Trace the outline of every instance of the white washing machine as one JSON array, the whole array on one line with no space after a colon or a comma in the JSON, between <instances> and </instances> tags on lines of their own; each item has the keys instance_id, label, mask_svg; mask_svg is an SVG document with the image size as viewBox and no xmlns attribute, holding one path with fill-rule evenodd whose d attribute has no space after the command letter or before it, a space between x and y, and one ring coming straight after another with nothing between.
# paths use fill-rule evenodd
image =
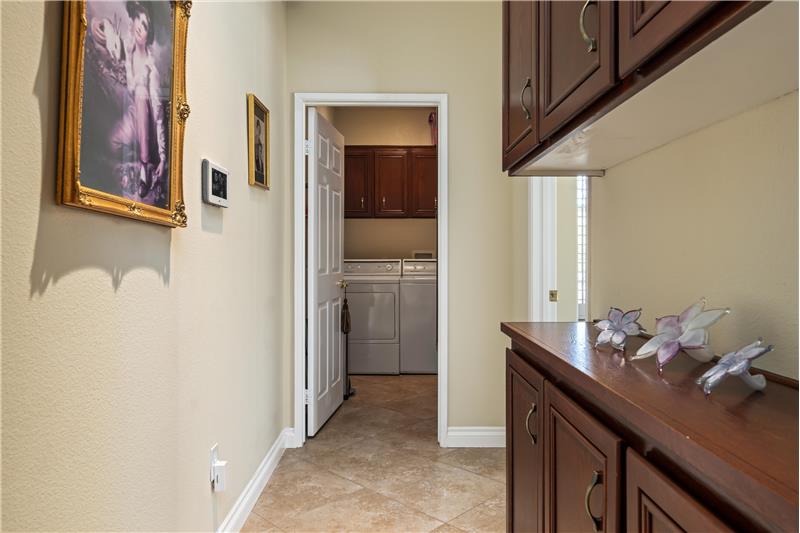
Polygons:
<instances>
[{"instance_id":1,"label":"white washing machine","mask_svg":"<svg viewBox=\"0 0 800 533\"><path fill-rule=\"evenodd\" d=\"M409 373L435 374L438 370L437 343L437 259L404 259L400 284L400 373Z\"/></svg>"},{"instance_id":2,"label":"white washing machine","mask_svg":"<svg viewBox=\"0 0 800 533\"><path fill-rule=\"evenodd\" d=\"M398 374L400 370L400 290L399 286L402 270L402 263L401 259L379 260L359 260L345 259L344 264L344 279L349 283L346 290L351 319L351 330L348 336L348 373L353 374Z\"/></svg>"}]
</instances>

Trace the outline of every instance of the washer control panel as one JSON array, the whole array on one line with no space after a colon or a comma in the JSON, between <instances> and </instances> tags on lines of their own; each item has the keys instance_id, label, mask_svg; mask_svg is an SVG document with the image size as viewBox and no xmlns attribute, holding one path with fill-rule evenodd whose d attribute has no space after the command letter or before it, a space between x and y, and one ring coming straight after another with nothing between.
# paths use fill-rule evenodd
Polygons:
<instances>
[{"instance_id":1,"label":"washer control panel","mask_svg":"<svg viewBox=\"0 0 800 533\"><path fill-rule=\"evenodd\" d=\"M403 276L435 276L437 272L437 262L434 258L430 260L406 259L403 262Z\"/></svg>"},{"instance_id":2,"label":"washer control panel","mask_svg":"<svg viewBox=\"0 0 800 533\"><path fill-rule=\"evenodd\" d=\"M349 275L380 276L393 275L400 276L402 269L402 261L398 259L396 260L344 260L344 274Z\"/></svg>"}]
</instances>

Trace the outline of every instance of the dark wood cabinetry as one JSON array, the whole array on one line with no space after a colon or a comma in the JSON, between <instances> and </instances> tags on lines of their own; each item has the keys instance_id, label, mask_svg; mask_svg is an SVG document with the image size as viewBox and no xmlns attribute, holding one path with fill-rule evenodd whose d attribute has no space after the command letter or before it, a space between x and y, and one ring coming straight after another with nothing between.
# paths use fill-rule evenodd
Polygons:
<instances>
[{"instance_id":1,"label":"dark wood cabinetry","mask_svg":"<svg viewBox=\"0 0 800 533\"><path fill-rule=\"evenodd\" d=\"M538 34L537 22L538 18L538 9L536 3L532 1L503 2L503 66L503 167L507 168L518 161L538 144L538 134L536 130L537 116L537 59L535 41Z\"/></svg>"},{"instance_id":2,"label":"dark wood cabinetry","mask_svg":"<svg viewBox=\"0 0 800 533\"><path fill-rule=\"evenodd\" d=\"M409 210L409 216L417 218L432 218L436 217L438 205L437 187L438 183L438 159L436 147L410 149L410 172L408 182Z\"/></svg>"},{"instance_id":3,"label":"dark wood cabinetry","mask_svg":"<svg viewBox=\"0 0 800 533\"><path fill-rule=\"evenodd\" d=\"M503 84L502 131L503 169L514 175L533 162L545 156L564 139L595 121L763 7L763 2L678 1L506 1L503 6Z\"/></svg>"},{"instance_id":4,"label":"dark wood cabinetry","mask_svg":"<svg viewBox=\"0 0 800 533\"><path fill-rule=\"evenodd\" d=\"M507 510L509 531L536 532L542 531L543 523L543 445L541 426L541 418L544 380L542 376L511 351L507 349L506 354L507 368L506 372L507 418L506 448L507 458Z\"/></svg>"},{"instance_id":5,"label":"dark wood cabinetry","mask_svg":"<svg viewBox=\"0 0 800 533\"><path fill-rule=\"evenodd\" d=\"M375 154L375 163L374 180L375 196L374 217L407 217L407 187L409 164L409 155L406 149L376 149Z\"/></svg>"},{"instance_id":6,"label":"dark wood cabinetry","mask_svg":"<svg viewBox=\"0 0 800 533\"><path fill-rule=\"evenodd\" d=\"M432 218L436 216L438 200L437 192L438 164L437 148L433 146L346 146L345 151L345 218L403 218L407 217L420 218Z\"/></svg>"},{"instance_id":7,"label":"dark wood cabinetry","mask_svg":"<svg viewBox=\"0 0 800 533\"><path fill-rule=\"evenodd\" d=\"M545 472L544 502L545 506L545 531L617 531L619 527L620 460L621 440L570 400L550 383L545 383L545 452L544 456Z\"/></svg>"},{"instance_id":8,"label":"dark wood cabinetry","mask_svg":"<svg viewBox=\"0 0 800 533\"><path fill-rule=\"evenodd\" d=\"M345 161L345 197L344 216L350 218L373 217L373 184L374 162L373 151L368 149L346 148Z\"/></svg>"},{"instance_id":9,"label":"dark wood cabinetry","mask_svg":"<svg viewBox=\"0 0 800 533\"><path fill-rule=\"evenodd\" d=\"M708 533L732 531L710 512L651 465L633 450L627 450L626 465L627 473L626 482L627 532L632 533L642 533L695 531Z\"/></svg>"},{"instance_id":10,"label":"dark wood cabinetry","mask_svg":"<svg viewBox=\"0 0 800 533\"><path fill-rule=\"evenodd\" d=\"M717 2L709 1L629 1L620 3L618 7L618 71L620 78L627 76L708 11Z\"/></svg>"},{"instance_id":11,"label":"dark wood cabinetry","mask_svg":"<svg viewBox=\"0 0 800 533\"><path fill-rule=\"evenodd\" d=\"M511 349L506 351L506 413L508 530L557 532L774 531L798 531L798 382L765 374L769 382L765 392L754 392L737 379L727 380L707 399L694 380L710 367L682 353L659 376L654 359L631 361L617 353L594 348L597 331L587 323L504 323L501 330L511 337ZM633 354L645 341L641 338L628 338L628 351Z\"/></svg>"},{"instance_id":12,"label":"dark wood cabinetry","mask_svg":"<svg viewBox=\"0 0 800 533\"><path fill-rule=\"evenodd\" d=\"M615 82L614 55L615 48L613 17L614 3L588 0L584 2L569 1L549 2L538 2L539 18L538 54L539 58L538 110L540 139L545 138L610 88Z\"/></svg>"}]
</instances>

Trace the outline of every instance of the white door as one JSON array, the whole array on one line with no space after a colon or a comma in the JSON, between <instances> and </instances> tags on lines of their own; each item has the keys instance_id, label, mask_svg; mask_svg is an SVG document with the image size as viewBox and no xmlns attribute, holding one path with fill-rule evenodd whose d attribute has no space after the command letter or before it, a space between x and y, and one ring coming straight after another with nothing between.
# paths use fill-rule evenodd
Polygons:
<instances>
[{"instance_id":1,"label":"white door","mask_svg":"<svg viewBox=\"0 0 800 533\"><path fill-rule=\"evenodd\" d=\"M307 278L308 282L307 371L307 435L313 437L343 401L344 383L344 337L341 331L341 310L343 299L341 284L343 277L343 245L344 163L343 159L344 137L311 106L307 115L308 149L307 161L308 221Z\"/></svg>"}]
</instances>

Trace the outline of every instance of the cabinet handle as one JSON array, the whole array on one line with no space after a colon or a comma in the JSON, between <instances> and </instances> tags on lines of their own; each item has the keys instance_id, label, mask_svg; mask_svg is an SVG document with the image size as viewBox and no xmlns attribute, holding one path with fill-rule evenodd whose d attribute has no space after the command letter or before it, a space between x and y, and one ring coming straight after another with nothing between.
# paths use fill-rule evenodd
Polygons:
<instances>
[{"instance_id":1,"label":"cabinet handle","mask_svg":"<svg viewBox=\"0 0 800 533\"><path fill-rule=\"evenodd\" d=\"M596 3L596 0L586 0L586 1L581 9L579 17L579 27L583 41L588 45L588 53L594 52L597 48L596 39L589 36L586 30L585 25L585 14L587 9L591 4Z\"/></svg>"},{"instance_id":2,"label":"cabinet handle","mask_svg":"<svg viewBox=\"0 0 800 533\"><path fill-rule=\"evenodd\" d=\"M525 422L525 427L531 439L532 444L536 445L537 441L537 436L533 433L531 431L529 423L531 417L537 410L537 406L535 402L531 402L531 407L527 414Z\"/></svg>"},{"instance_id":3,"label":"cabinet handle","mask_svg":"<svg viewBox=\"0 0 800 533\"><path fill-rule=\"evenodd\" d=\"M596 470L593 471L591 480L586 490L584 503L586 513L592 522L594 532L597 533L601 531L603 527L603 520L602 516L596 518L592 513L590 507L590 499L592 492L595 487L603 482L603 476L601 471Z\"/></svg>"},{"instance_id":4,"label":"cabinet handle","mask_svg":"<svg viewBox=\"0 0 800 533\"><path fill-rule=\"evenodd\" d=\"M360 200L362 210L365 206L365 198L362 196Z\"/></svg>"},{"instance_id":5,"label":"cabinet handle","mask_svg":"<svg viewBox=\"0 0 800 533\"><path fill-rule=\"evenodd\" d=\"M525 114L526 120L531 120L531 114L529 108L525 105L524 98L525 92L527 88L531 87L531 78L527 77L524 84L520 94L520 104L523 109Z\"/></svg>"},{"instance_id":6,"label":"cabinet handle","mask_svg":"<svg viewBox=\"0 0 800 533\"><path fill-rule=\"evenodd\" d=\"M382 198L382 207L385 208L386 206L386 199L384 195Z\"/></svg>"},{"instance_id":7,"label":"cabinet handle","mask_svg":"<svg viewBox=\"0 0 800 533\"><path fill-rule=\"evenodd\" d=\"M434 205L435 209L438 209L438 197L435 197L434 200Z\"/></svg>"}]
</instances>

